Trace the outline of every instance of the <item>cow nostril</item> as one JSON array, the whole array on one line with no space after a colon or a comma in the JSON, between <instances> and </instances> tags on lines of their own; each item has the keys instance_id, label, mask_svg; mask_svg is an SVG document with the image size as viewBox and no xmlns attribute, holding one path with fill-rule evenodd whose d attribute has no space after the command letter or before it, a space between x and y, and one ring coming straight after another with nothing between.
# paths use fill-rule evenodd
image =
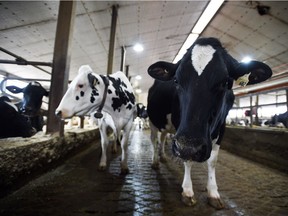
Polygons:
<instances>
[{"instance_id":1,"label":"cow nostril","mask_svg":"<svg viewBox=\"0 0 288 216\"><path fill-rule=\"evenodd\" d=\"M57 111L56 109L55 115L60 118L62 118L62 111Z\"/></svg>"}]
</instances>

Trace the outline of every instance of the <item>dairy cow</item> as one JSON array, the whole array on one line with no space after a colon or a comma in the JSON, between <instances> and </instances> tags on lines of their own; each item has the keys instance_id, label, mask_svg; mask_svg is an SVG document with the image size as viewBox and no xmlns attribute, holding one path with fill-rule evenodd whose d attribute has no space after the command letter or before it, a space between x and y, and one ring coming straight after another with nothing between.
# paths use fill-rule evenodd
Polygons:
<instances>
[{"instance_id":1,"label":"dairy cow","mask_svg":"<svg viewBox=\"0 0 288 216\"><path fill-rule=\"evenodd\" d=\"M7 96L4 96L0 97L0 138L17 137L29 137L35 134L36 130L32 127L30 123L24 116L20 114L18 109L11 101Z\"/></svg>"},{"instance_id":2,"label":"dairy cow","mask_svg":"<svg viewBox=\"0 0 288 216\"><path fill-rule=\"evenodd\" d=\"M276 114L271 118L272 119L267 121L266 120L265 125L273 126L276 126L277 124L282 123L287 129L288 127L288 110L287 112L277 115Z\"/></svg>"},{"instance_id":3,"label":"dairy cow","mask_svg":"<svg viewBox=\"0 0 288 216\"><path fill-rule=\"evenodd\" d=\"M41 110L42 100L44 96L48 97L49 93L39 82L32 81L24 88L20 88L16 86L7 86L6 89L15 94L22 93L23 93L23 97L21 101L20 102L15 104L18 108L20 113L26 117L27 119L36 130L37 131L42 131L43 126L44 124L43 115L41 114Z\"/></svg>"},{"instance_id":4,"label":"dairy cow","mask_svg":"<svg viewBox=\"0 0 288 216\"><path fill-rule=\"evenodd\" d=\"M270 67L263 63L256 61L252 61L249 63L240 63L227 53L218 39L212 38L200 38L189 48L181 60L176 64L161 61L151 65L148 69L149 75L156 79L152 87L149 89L147 110L150 121L151 133L151 140L154 145L154 152L152 166L157 168L159 163L157 136L158 131L162 132L162 135L169 132L175 134L172 144L172 151L175 156L181 158L184 162L185 172L182 186L183 190L182 195L182 201L186 204L192 206L196 204L192 184L190 172L193 161L200 162L207 161L208 167L208 178L207 187L209 204L218 209L225 207L219 195L215 174L215 169L220 143L224 134L225 120L229 110L233 106L234 96L232 89L233 79L242 85L259 83L271 77L272 73Z\"/></svg>"},{"instance_id":5,"label":"dairy cow","mask_svg":"<svg viewBox=\"0 0 288 216\"><path fill-rule=\"evenodd\" d=\"M55 112L58 117L65 118L71 117L75 115L81 116L93 113L96 118L102 118L103 116L102 111L110 115L117 132L117 136L122 131L121 146L122 150L121 167L121 174L127 174L129 171L127 164L127 144L130 131L132 127L134 118L136 114L135 96L134 95L132 86L124 73L119 71L108 76L101 75L94 73L92 69L88 65L84 65L79 68L79 73L71 83ZM106 169L106 158L103 154L100 163L100 169ZM103 145L102 146L102 153L105 154L107 145L106 137ZM103 137L101 131L101 140Z\"/></svg>"}]
</instances>

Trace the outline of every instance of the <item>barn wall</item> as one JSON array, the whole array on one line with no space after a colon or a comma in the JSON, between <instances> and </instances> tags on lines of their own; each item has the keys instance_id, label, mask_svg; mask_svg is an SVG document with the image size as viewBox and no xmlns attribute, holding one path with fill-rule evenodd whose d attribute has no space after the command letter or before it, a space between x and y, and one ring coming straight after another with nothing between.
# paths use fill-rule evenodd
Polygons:
<instances>
[{"instance_id":1,"label":"barn wall","mask_svg":"<svg viewBox=\"0 0 288 216\"><path fill-rule=\"evenodd\" d=\"M77 129L65 133L64 137L46 135L38 137L34 136L30 138L16 138L0 139L0 197L4 196L10 192L24 185L29 181L52 168L54 168L70 156L90 146L92 142L99 139L99 129Z\"/></svg>"},{"instance_id":2,"label":"barn wall","mask_svg":"<svg viewBox=\"0 0 288 216\"><path fill-rule=\"evenodd\" d=\"M244 128L227 127L222 144L221 143L221 148L226 150L239 156L247 158L260 163L269 167L278 169L285 172L288 172L288 130L279 130L248 128Z\"/></svg>"}]
</instances>

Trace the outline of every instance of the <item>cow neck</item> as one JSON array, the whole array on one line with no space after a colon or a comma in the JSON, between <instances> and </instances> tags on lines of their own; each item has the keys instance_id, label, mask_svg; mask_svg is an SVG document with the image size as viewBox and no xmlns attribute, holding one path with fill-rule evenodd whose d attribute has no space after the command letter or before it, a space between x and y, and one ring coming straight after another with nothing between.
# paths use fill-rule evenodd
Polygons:
<instances>
[{"instance_id":1,"label":"cow neck","mask_svg":"<svg viewBox=\"0 0 288 216\"><path fill-rule=\"evenodd\" d=\"M95 114L94 115L95 118L101 118L103 117L102 110L104 106L106 99L108 90L109 82L109 76L105 77L107 76L101 76L102 79L105 86L104 89L103 97L101 102Z\"/></svg>"}]
</instances>

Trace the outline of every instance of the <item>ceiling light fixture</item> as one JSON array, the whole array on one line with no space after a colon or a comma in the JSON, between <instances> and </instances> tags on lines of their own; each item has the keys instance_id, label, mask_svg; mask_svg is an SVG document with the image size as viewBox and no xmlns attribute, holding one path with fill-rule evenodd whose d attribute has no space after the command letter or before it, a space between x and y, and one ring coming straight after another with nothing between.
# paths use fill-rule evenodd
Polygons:
<instances>
[{"instance_id":1,"label":"ceiling light fixture","mask_svg":"<svg viewBox=\"0 0 288 216\"><path fill-rule=\"evenodd\" d=\"M135 78L137 80L141 80L143 78L139 75L136 75Z\"/></svg>"},{"instance_id":2,"label":"ceiling light fixture","mask_svg":"<svg viewBox=\"0 0 288 216\"><path fill-rule=\"evenodd\" d=\"M173 63L177 63L183 56L186 52L189 47L193 44L200 35L205 28L211 20L221 6L223 4L224 0L211 0L208 5L203 12L195 25L183 44L175 58L174 57Z\"/></svg>"},{"instance_id":3,"label":"ceiling light fixture","mask_svg":"<svg viewBox=\"0 0 288 216\"><path fill-rule=\"evenodd\" d=\"M138 52L142 52L144 50L143 46L139 43L135 44L133 47L134 51Z\"/></svg>"}]
</instances>

